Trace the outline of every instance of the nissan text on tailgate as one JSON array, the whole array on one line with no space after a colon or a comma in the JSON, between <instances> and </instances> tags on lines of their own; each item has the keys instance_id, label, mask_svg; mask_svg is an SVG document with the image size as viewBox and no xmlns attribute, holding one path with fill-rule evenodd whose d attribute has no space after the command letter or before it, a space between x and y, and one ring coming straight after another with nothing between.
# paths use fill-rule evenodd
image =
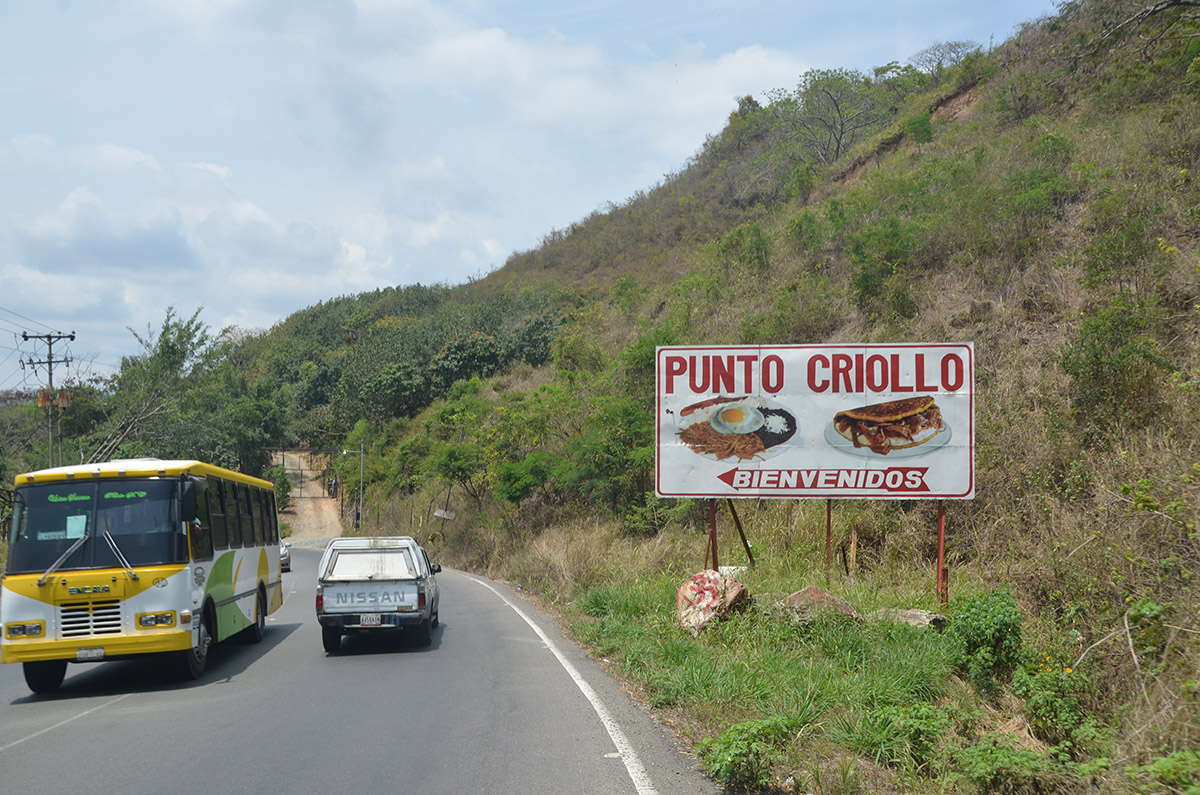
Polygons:
<instances>
[{"instance_id":1,"label":"nissan text on tailgate","mask_svg":"<svg viewBox=\"0 0 1200 795\"><path fill-rule=\"evenodd\" d=\"M338 538L329 543L319 564L315 611L322 630L323 647L328 652L338 651L343 635L361 632L393 632L406 628L415 628L420 644L431 644L433 630L438 624L438 589L435 574L441 571L440 565L430 563L425 551L412 537Z\"/></svg>"}]
</instances>

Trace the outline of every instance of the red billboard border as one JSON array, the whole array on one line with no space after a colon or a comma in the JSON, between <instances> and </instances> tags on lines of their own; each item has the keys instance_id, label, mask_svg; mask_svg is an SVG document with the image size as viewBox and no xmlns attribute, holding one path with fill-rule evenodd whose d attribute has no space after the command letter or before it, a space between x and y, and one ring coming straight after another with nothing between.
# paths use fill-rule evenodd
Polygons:
<instances>
[{"instance_id":1,"label":"red billboard border","mask_svg":"<svg viewBox=\"0 0 1200 795\"><path fill-rule=\"evenodd\" d=\"M720 499L836 499L841 500L864 499L887 500L954 500L973 499L975 488L974 434L975 428L974 343L943 343L873 343L851 344L775 345L747 346L723 345L659 346L656 350L655 479L656 496L667 498ZM662 364L661 358L665 352L695 352L740 350L766 352L788 350L823 351L852 349L856 348L888 350L923 350L954 349L963 351L967 359L967 370L970 375L968 430L968 443L970 462L966 488L957 494L898 492L894 496L877 493L847 493L843 490L817 490L800 493L771 493L754 490L744 494L690 492L665 492L661 490L662 466L663 425L661 421L664 394L660 383ZM843 471L851 468L829 467L830 470ZM770 471L756 466L758 472Z\"/></svg>"}]
</instances>

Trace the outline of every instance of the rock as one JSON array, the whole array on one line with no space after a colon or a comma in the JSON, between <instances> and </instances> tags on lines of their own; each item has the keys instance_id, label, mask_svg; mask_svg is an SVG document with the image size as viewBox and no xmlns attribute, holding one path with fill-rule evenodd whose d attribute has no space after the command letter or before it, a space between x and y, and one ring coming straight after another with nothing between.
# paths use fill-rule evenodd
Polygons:
<instances>
[{"instance_id":1,"label":"rock","mask_svg":"<svg viewBox=\"0 0 1200 795\"><path fill-rule=\"evenodd\" d=\"M677 591L677 619L682 627L690 632L693 637L712 622L743 606L748 599L748 592L742 584L733 578L713 570L704 570L690 577Z\"/></svg>"},{"instance_id":2,"label":"rock","mask_svg":"<svg viewBox=\"0 0 1200 795\"><path fill-rule=\"evenodd\" d=\"M799 625L806 625L824 617L840 615L861 623L863 619L853 607L844 600L823 589L810 585L780 600L776 601L770 610L770 614Z\"/></svg>"},{"instance_id":3,"label":"rock","mask_svg":"<svg viewBox=\"0 0 1200 795\"><path fill-rule=\"evenodd\" d=\"M883 620L888 620L921 628L931 627L939 632L943 631L949 622L948 617L931 611L920 609L880 609L868 614L868 620L874 621Z\"/></svg>"}]
</instances>

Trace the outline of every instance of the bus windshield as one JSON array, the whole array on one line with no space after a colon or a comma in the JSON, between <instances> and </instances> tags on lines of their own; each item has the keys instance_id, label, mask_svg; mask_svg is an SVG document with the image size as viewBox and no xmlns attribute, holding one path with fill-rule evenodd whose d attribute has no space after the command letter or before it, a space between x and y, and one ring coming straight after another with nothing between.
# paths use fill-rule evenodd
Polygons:
<instances>
[{"instance_id":1,"label":"bus windshield","mask_svg":"<svg viewBox=\"0 0 1200 795\"><path fill-rule=\"evenodd\" d=\"M180 521L177 496L178 481L146 478L81 482L56 482L18 486L15 492L7 573L42 573L54 565L73 545L79 545L56 567L58 571L121 567L114 544L131 566L183 563L187 561L186 526Z\"/></svg>"}]
</instances>

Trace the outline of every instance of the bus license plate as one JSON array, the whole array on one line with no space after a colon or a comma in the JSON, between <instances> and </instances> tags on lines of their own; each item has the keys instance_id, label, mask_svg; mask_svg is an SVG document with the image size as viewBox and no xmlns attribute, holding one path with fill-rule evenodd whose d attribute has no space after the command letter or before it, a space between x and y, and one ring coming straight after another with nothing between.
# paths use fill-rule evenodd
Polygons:
<instances>
[{"instance_id":1,"label":"bus license plate","mask_svg":"<svg viewBox=\"0 0 1200 795\"><path fill-rule=\"evenodd\" d=\"M360 614L360 625L367 626L379 626L381 623L381 619L380 614L377 613L373 614Z\"/></svg>"},{"instance_id":2,"label":"bus license plate","mask_svg":"<svg viewBox=\"0 0 1200 795\"><path fill-rule=\"evenodd\" d=\"M89 661L102 660L104 657L104 649L101 647L93 647L89 648L81 648L77 650L76 657L76 661Z\"/></svg>"}]
</instances>

